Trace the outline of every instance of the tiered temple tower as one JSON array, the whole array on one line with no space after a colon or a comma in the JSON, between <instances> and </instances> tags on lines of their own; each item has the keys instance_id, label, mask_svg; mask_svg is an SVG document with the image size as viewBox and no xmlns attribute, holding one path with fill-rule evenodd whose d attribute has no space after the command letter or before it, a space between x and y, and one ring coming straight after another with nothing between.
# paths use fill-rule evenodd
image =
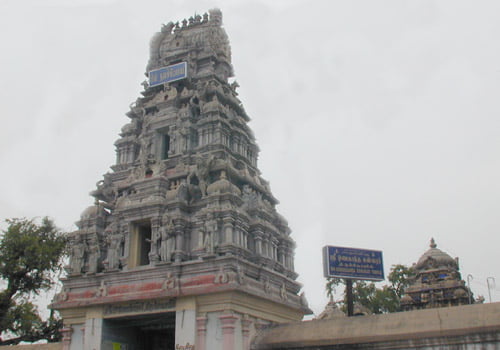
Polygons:
<instances>
[{"instance_id":1,"label":"tiered temple tower","mask_svg":"<svg viewBox=\"0 0 500 350\"><path fill-rule=\"evenodd\" d=\"M64 342L65 349L195 349L248 349L250 340L259 327L267 324L300 320L305 313L310 313L304 298L298 295L300 288L294 268L294 245L287 222L275 209L277 202L257 167L258 147L248 124L249 119L238 97L236 81L230 84L228 80L233 74L229 41L222 26L222 13L213 9L209 14L166 25L152 38L148 65L149 81L143 83L145 89L127 114L131 121L122 128L116 147L117 161L92 193L96 204L85 210L77 224L78 230L70 234L71 254L67 277L63 281L63 289L51 306L62 313L65 325Z\"/></svg>"},{"instance_id":2,"label":"tiered temple tower","mask_svg":"<svg viewBox=\"0 0 500 350\"><path fill-rule=\"evenodd\" d=\"M401 308L406 311L420 309L453 306L468 304L474 302L471 291L465 284L461 277L459 270L458 258L453 258L442 250L438 249L434 239L431 238L430 247L412 267L415 273L401 300Z\"/></svg>"}]
</instances>

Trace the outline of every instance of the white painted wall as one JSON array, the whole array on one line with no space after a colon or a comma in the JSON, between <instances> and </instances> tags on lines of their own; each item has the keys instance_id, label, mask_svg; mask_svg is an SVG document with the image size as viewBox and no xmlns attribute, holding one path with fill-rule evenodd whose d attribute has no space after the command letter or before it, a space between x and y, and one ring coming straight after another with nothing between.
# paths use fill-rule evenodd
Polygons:
<instances>
[{"instance_id":1,"label":"white painted wall","mask_svg":"<svg viewBox=\"0 0 500 350\"><path fill-rule=\"evenodd\" d=\"M194 345L196 340L196 310L186 310L185 309L176 311L176 316L175 341L176 345L184 346L188 345Z\"/></svg>"},{"instance_id":2,"label":"white painted wall","mask_svg":"<svg viewBox=\"0 0 500 350\"><path fill-rule=\"evenodd\" d=\"M83 350L101 350L102 334L103 318L88 318L85 323L85 333L84 338L85 340Z\"/></svg>"}]
</instances>

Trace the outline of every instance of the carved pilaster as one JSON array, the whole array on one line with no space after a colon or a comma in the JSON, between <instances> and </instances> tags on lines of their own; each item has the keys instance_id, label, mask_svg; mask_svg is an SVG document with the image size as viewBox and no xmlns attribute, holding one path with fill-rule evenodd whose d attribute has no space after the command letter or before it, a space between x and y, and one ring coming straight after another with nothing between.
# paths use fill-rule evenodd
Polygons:
<instances>
[{"instance_id":1,"label":"carved pilaster","mask_svg":"<svg viewBox=\"0 0 500 350\"><path fill-rule=\"evenodd\" d=\"M250 329L253 322L252 321L246 313L241 320L242 335L243 341L243 349L245 350L249 350L250 348Z\"/></svg>"},{"instance_id":2,"label":"carved pilaster","mask_svg":"<svg viewBox=\"0 0 500 350\"><path fill-rule=\"evenodd\" d=\"M69 350L70 348L71 341L71 337L73 330L71 327L63 327L65 328L61 329L62 339L62 350Z\"/></svg>"},{"instance_id":3,"label":"carved pilaster","mask_svg":"<svg viewBox=\"0 0 500 350\"><path fill-rule=\"evenodd\" d=\"M282 242L281 241L277 248L278 258L278 262L284 266L282 267L286 267L285 262L285 249L286 249Z\"/></svg>"},{"instance_id":4,"label":"carved pilaster","mask_svg":"<svg viewBox=\"0 0 500 350\"><path fill-rule=\"evenodd\" d=\"M233 218L228 216L227 216L223 218L223 231L222 229L223 235L223 243L227 244L229 243L233 243Z\"/></svg>"},{"instance_id":5,"label":"carved pilaster","mask_svg":"<svg viewBox=\"0 0 500 350\"><path fill-rule=\"evenodd\" d=\"M196 344L197 350L206 350L206 334L207 330L206 326L207 320L206 314L196 318L197 330L197 337Z\"/></svg>"},{"instance_id":6,"label":"carved pilaster","mask_svg":"<svg viewBox=\"0 0 500 350\"><path fill-rule=\"evenodd\" d=\"M120 258L120 262L123 270L127 270L130 247L129 248L130 242L129 227L129 223L125 223L121 225L120 229L123 239L122 243L120 243L124 245L121 248L122 250ZM123 218L120 218L119 222L122 222Z\"/></svg>"},{"instance_id":7,"label":"carved pilaster","mask_svg":"<svg viewBox=\"0 0 500 350\"><path fill-rule=\"evenodd\" d=\"M260 256L261 254L262 256L262 240L263 232L260 230L256 230L254 231L255 241L255 253Z\"/></svg>"},{"instance_id":8,"label":"carved pilaster","mask_svg":"<svg viewBox=\"0 0 500 350\"><path fill-rule=\"evenodd\" d=\"M186 253L184 249L185 243L185 237L184 237L186 222L182 219L175 219L174 222L175 232L174 230L176 244L175 245L175 250L173 254L175 263L176 262L180 262L186 258Z\"/></svg>"},{"instance_id":9,"label":"carved pilaster","mask_svg":"<svg viewBox=\"0 0 500 350\"><path fill-rule=\"evenodd\" d=\"M150 244L151 244L149 256L150 264L155 264L160 261L159 254L159 248L158 246L161 241L161 239L159 229L161 221L161 217L155 217L151 219L151 240Z\"/></svg>"},{"instance_id":10,"label":"carved pilaster","mask_svg":"<svg viewBox=\"0 0 500 350\"><path fill-rule=\"evenodd\" d=\"M278 245L279 243L277 239L273 237L272 236L270 241L271 243L272 259L278 261Z\"/></svg>"},{"instance_id":11,"label":"carved pilaster","mask_svg":"<svg viewBox=\"0 0 500 350\"><path fill-rule=\"evenodd\" d=\"M228 314L223 314L219 316L221 324L223 339L223 350L233 350L235 347L235 338L234 334L236 325L235 326L238 317L230 313L226 313Z\"/></svg>"}]
</instances>

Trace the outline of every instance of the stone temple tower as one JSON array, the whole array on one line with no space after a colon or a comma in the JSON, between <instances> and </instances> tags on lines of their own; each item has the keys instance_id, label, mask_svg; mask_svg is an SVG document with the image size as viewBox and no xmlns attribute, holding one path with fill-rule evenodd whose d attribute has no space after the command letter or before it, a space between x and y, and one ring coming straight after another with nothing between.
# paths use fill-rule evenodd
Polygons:
<instances>
[{"instance_id":1,"label":"stone temple tower","mask_svg":"<svg viewBox=\"0 0 500 350\"><path fill-rule=\"evenodd\" d=\"M410 285L405 289L404 294L401 300L401 308L405 311L420 309L455 306L469 304L474 302L473 296L471 291L462 279L459 270L458 258L453 258L449 255L438 248L432 237L429 248L412 267L415 274L410 280Z\"/></svg>"},{"instance_id":2,"label":"stone temple tower","mask_svg":"<svg viewBox=\"0 0 500 350\"><path fill-rule=\"evenodd\" d=\"M249 119L237 95L237 83L227 81L233 74L229 41L222 26L222 13L212 9L209 14L197 15L179 23L165 25L152 37L148 66L149 80L143 83L144 90L126 115L131 120L121 130L119 139L115 142L117 157L116 162L91 193L96 203L85 210L77 224L78 230L70 234L71 255L62 292L56 296L51 308L59 310L64 318L64 347L71 350L82 349L248 349L252 337L259 328L268 324L300 320L305 313L310 313L304 297L298 295L300 288L294 268L294 245L287 222L275 209L277 201L257 168L258 147L248 124Z\"/></svg>"}]
</instances>

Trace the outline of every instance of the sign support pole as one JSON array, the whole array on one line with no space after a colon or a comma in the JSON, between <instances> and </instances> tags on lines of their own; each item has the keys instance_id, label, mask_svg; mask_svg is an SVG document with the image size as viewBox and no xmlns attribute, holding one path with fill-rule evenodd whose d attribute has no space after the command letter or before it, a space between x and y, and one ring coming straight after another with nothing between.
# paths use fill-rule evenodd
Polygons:
<instances>
[{"instance_id":1,"label":"sign support pole","mask_svg":"<svg viewBox=\"0 0 500 350\"><path fill-rule=\"evenodd\" d=\"M347 316L349 317L353 316L354 311L353 292L353 280L351 279L346 279L346 287L347 307Z\"/></svg>"}]
</instances>

